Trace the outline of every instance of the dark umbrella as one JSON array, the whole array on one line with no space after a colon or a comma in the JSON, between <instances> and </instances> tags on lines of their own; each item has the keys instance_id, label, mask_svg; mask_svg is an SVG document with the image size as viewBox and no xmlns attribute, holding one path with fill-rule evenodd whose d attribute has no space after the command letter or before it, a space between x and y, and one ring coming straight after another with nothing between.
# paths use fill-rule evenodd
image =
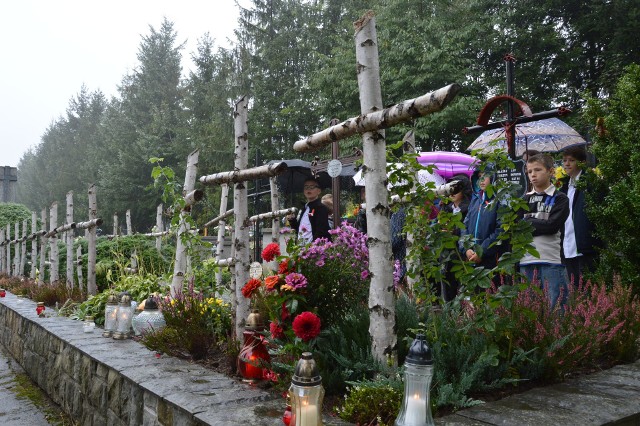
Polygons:
<instances>
[{"instance_id":1,"label":"dark umbrella","mask_svg":"<svg viewBox=\"0 0 640 426\"><path fill-rule=\"evenodd\" d=\"M268 164L282 162L286 163L288 167L286 171L277 176L277 183L279 190L283 193L303 193L304 180L313 178L311 170L311 163L309 162L297 159L292 159L288 160L272 160ZM354 186L352 182L349 182L349 178L355 174L354 165L344 165L340 174L341 182L341 187L346 188L351 188ZM326 189L331 187L332 182L331 178L326 171L318 173L315 178L319 183L322 189Z\"/></svg>"},{"instance_id":2,"label":"dark umbrella","mask_svg":"<svg viewBox=\"0 0 640 426\"><path fill-rule=\"evenodd\" d=\"M516 156L521 157L526 150L535 150L541 152L559 152L571 146L584 145L587 143L578 132L558 118L553 117L546 119L516 125ZM483 132L467 149L467 151L478 150L481 152L488 152L498 149L502 149L507 150L506 134L504 127Z\"/></svg>"}]
</instances>

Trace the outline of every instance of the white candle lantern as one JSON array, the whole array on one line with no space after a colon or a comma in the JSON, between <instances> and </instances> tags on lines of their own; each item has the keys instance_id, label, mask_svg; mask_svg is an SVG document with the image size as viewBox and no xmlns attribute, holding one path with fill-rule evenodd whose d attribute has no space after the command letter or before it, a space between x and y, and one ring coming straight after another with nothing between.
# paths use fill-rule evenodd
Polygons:
<instances>
[{"instance_id":1,"label":"white candle lantern","mask_svg":"<svg viewBox=\"0 0 640 426\"><path fill-rule=\"evenodd\" d=\"M116 331L117 322L118 306L118 300L115 294L111 294L108 298L105 310L105 319L103 337L112 337L114 332Z\"/></svg>"},{"instance_id":2,"label":"white candle lantern","mask_svg":"<svg viewBox=\"0 0 640 426\"><path fill-rule=\"evenodd\" d=\"M129 338L132 325L133 309L131 305L131 299L129 295L125 294L121 298L118 306L116 330L113 335L113 338L117 340L121 340Z\"/></svg>"},{"instance_id":3,"label":"white candle lantern","mask_svg":"<svg viewBox=\"0 0 640 426\"><path fill-rule=\"evenodd\" d=\"M400 412L397 417L395 422L395 426L434 426L434 421L431 413L430 404L430 386L433 375L433 362L430 349L428 346L424 335L418 333L411 346L409 352L405 360L405 387L404 396Z\"/></svg>"},{"instance_id":4,"label":"white candle lantern","mask_svg":"<svg viewBox=\"0 0 640 426\"><path fill-rule=\"evenodd\" d=\"M322 403L324 394L324 390L321 384L321 378L318 373L315 361L314 361L310 352L305 352L298 362L292 379L292 383L289 389L289 395L291 403L291 426L322 426Z\"/></svg>"}]
</instances>

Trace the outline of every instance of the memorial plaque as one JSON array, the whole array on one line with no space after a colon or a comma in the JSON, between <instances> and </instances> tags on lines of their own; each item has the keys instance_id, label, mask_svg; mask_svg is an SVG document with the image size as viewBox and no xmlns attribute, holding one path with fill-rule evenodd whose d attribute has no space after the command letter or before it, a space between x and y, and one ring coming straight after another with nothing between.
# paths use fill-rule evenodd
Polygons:
<instances>
[{"instance_id":1,"label":"memorial plaque","mask_svg":"<svg viewBox=\"0 0 640 426\"><path fill-rule=\"evenodd\" d=\"M339 176L342 171L343 166L340 160L334 159L330 161L329 162L327 166L327 173L328 173L330 177L334 178Z\"/></svg>"},{"instance_id":2,"label":"memorial plaque","mask_svg":"<svg viewBox=\"0 0 640 426\"><path fill-rule=\"evenodd\" d=\"M514 168L502 169L498 169L496 172L496 178L501 181L506 182L510 182L516 184L520 187L520 194L523 195L526 193L528 185L527 186L526 171L526 165L523 160L515 160L514 163Z\"/></svg>"},{"instance_id":3,"label":"memorial plaque","mask_svg":"<svg viewBox=\"0 0 640 426\"><path fill-rule=\"evenodd\" d=\"M252 278L257 279L261 279L263 274L263 268L260 262L254 262L250 264L249 275Z\"/></svg>"}]
</instances>

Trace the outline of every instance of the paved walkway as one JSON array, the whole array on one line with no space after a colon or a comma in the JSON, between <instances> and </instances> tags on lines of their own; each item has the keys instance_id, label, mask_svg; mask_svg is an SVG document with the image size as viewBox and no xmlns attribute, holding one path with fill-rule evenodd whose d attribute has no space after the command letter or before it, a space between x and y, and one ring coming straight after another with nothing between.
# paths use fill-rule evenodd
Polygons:
<instances>
[{"instance_id":1,"label":"paved walkway","mask_svg":"<svg viewBox=\"0 0 640 426\"><path fill-rule=\"evenodd\" d=\"M537 388L496 401L463 410L451 415L436 419L436 424L443 426L485 426L489 425L540 426L554 425L569 426L605 425L626 426L640 426L640 360L632 364L620 365L607 370L554 385Z\"/></svg>"},{"instance_id":2,"label":"paved walkway","mask_svg":"<svg viewBox=\"0 0 640 426\"><path fill-rule=\"evenodd\" d=\"M18 375L26 380L29 380L29 384L34 386L27 377L19 364L10 357L2 345L0 345L0 423L3 426L38 426L51 424L46 420L45 413L35 406L33 402L24 396L19 396L21 387L17 380Z\"/></svg>"}]
</instances>

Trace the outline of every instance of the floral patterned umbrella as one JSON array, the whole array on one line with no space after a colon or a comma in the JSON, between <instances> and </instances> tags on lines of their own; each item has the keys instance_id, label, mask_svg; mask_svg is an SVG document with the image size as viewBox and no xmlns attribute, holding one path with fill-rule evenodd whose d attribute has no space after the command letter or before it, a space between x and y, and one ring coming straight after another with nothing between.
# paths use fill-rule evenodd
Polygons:
<instances>
[{"instance_id":1,"label":"floral patterned umbrella","mask_svg":"<svg viewBox=\"0 0 640 426\"><path fill-rule=\"evenodd\" d=\"M574 129L556 117L516 125L516 154L519 158L527 150L536 150L542 152L559 152L570 146L584 145L588 142ZM482 152L488 152L498 149L502 149L507 150L506 134L504 128L484 131L467 149L467 151L478 150Z\"/></svg>"}]
</instances>

